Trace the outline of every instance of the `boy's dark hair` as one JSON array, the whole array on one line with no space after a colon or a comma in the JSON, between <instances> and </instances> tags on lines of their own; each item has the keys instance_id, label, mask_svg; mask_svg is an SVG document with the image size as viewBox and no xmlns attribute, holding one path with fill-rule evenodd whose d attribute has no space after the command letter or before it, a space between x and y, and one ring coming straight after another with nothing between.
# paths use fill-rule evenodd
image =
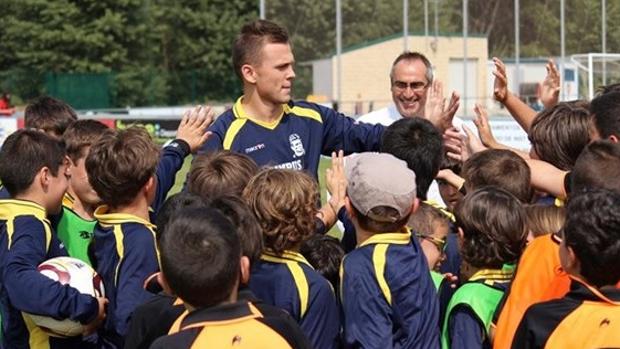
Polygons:
<instances>
[{"instance_id":1,"label":"boy's dark hair","mask_svg":"<svg viewBox=\"0 0 620 349\"><path fill-rule=\"evenodd\" d=\"M440 166L440 170L447 169L451 170L454 174L460 175L462 168L462 162L458 161L446 156L444 156L442 162Z\"/></svg>"},{"instance_id":2,"label":"boy's dark hair","mask_svg":"<svg viewBox=\"0 0 620 349\"><path fill-rule=\"evenodd\" d=\"M505 190L516 196L522 203L530 203L533 193L531 187L531 175L530 170L526 162L520 157L512 151L500 149L489 149L484 151L476 153L465 162L462 169L461 174L465 181L465 188L468 193L482 187L491 185L496 186Z\"/></svg>"},{"instance_id":3,"label":"boy's dark hair","mask_svg":"<svg viewBox=\"0 0 620 349\"><path fill-rule=\"evenodd\" d=\"M119 130L114 133L103 135L91 148L85 163L90 183L104 203L113 207L128 204L132 201L155 173L159 159L159 149L153 142L148 134L143 128L135 127L130 127L123 130Z\"/></svg>"},{"instance_id":4,"label":"boy's dark hair","mask_svg":"<svg viewBox=\"0 0 620 349\"><path fill-rule=\"evenodd\" d=\"M443 141L440 132L434 127L432 123L425 119L417 117L411 118L403 118L395 122L386 129L383 134L382 139L381 152L389 153L406 162L408 167L416 174L417 197L422 200L426 200L428 189L438 172L443 158Z\"/></svg>"},{"instance_id":5,"label":"boy's dark hair","mask_svg":"<svg viewBox=\"0 0 620 349\"><path fill-rule=\"evenodd\" d=\"M63 135L63 139L65 143L67 156L74 162L85 156L84 151L86 147L90 146L100 138L104 134L108 132L113 132L106 125L96 120L88 119L82 119L84 120L79 120L71 124L65 131Z\"/></svg>"},{"instance_id":6,"label":"boy's dark hair","mask_svg":"<svg viewBox=\"0 0 620 349\"><path fill-rule=\"evenodd\" d=\"M539 113L532 123L529 133L529 139L533 148L540 159L550 163L556 167L563 170L571 170L577 158L583 149L590 141L590 135L589 131L592 118L588 110L584 108L574 106L576 103L562 102L554 106L546 109Z\"/></svg>"},{"instance_id":7,"label":"boy's dark hair","mask_svg":"<svg viewBox=\"0 0 620 349\"><path fill-rule=\"evenodd\" d=\"M620 90L613 89L611 92L601 94L590 101L590 110L594 117L594 123L599 135L603 138L607 138L613 135L620 138Z\"/></svg>"},{"instance_id":8,"label":"boy's dark hair","mask_svg":"<svg viewBox=\"0 0 620 349\"><path fill-rule=\"evenodd\" d=\"M325 235L315 234L301 244L300 252L314 268L318 272L332 284L334 290L338 290L340 285L339 268L345 253L338 240L333 237Z\"/></svg>"},{"instance_id":9,"label":"boy's dark hair","mask_svg":"<svg viewBox=\"0 0 620 349\"><path fill-rule=\"evenodd\" d=\"M596 189L579 193L570 200L567 207L567 219L563 231L564 244L572 249L579 262L581 275L585 278L587 282L597 287L617 284L620 279L620 268L616 267L620 264L620 193L602 189Z\"/></svg>"},{"instance_id":10,"label":"boy's dark hair","mask_svg":"<svg viewBox=\"0 0 620 349\"><path fill-rule=\"evenodd\" d=\"M435 232L435 228L439 225L450 226L450 219L440 209L422 201L417 209L411 216L409 220L408 225L411 229L417 233L433 236Z\"/></svg>"},{"instance_id":11,"label":"boy's dark hair","mask_svg":"<svg viewBox=\"0 0 620 349\"><path fill-rule=\"evenodd\" d=\"M297 247L313 233L315 228L316 203L319 199L317 183L307 174L299 171L271 168L260 171L244 189L243 196L260 224L265 245L277 254L281 254L285 250Z\"/></svg>"},{"instance_id":12,"label":"boy's dark hair","mask_svg":"<svg viewBox=\"0 0 620 349\"><path fill-rule=\"evenodd\" d=\"M241 196L243 190L253 176L258 173L258 167L252 159L245 155L228 151L220 151L205 155L201 155L195 158L192 164L191 169L188 175L188 191L196 194L204 198L215 197L223 195L232 195Z\"/></svg>"},{"instance_id":13,"label":"boy's dark hair","mask_svg":"<svg viewBox=\"0 0 620 349\"><path fill-rule=\"evenodd\" d=\"M570 194L571 196L587 189L605 188L620 193L620 144L612 142L608 140L600 140L591 143L585 148L578 158L572 171L570 177Z\"/></svg>"},{"instance_id":14,"label":"boy's dark hair","mask_svg":"<svg viewBox=\"0 0 620 349\"><path fill-rule=\"evenodd\" d=\"M0 179L12 198L20 194L27 190L32 184L37 173L44 167L49 168L52 175L57 177L60 166L63 164L65 157L65 150L63 142L41 131L32 129L21 129L9 135L2 145L0 152Z\"/></svg>"},{"instance_id":15,"label":"boy's dark hair","mask_svg":"<svg viewBox=\"0 0 620 349\"><path fill-rule=\"evenodd\" d=\"M456 224L463 230L464 237L461 246L461 254L464 260L472 266L478 268L489 268L496 269L501 268L503 264L515 262L519 257L525 245L526 231L524 210L521 203L515 196L500 188L489 186L467 194L460 202L455 209Z\"/></svg>"},{"instance_id":16,"label":"boy's dark hair","mask_svg":"<svg viewBox=\"0 0 620 349\"><path fill-rule=\"evenodd\" d=\"M59 137L63 135L68 126L77 120L77 116L74 110L69 105L62 101L48 96L42 96L28 104L24 112L24 122L26 128L33 128L43 130L44 132L51 133Z\"/></svg>"},{"instance_id":17,"label":"boy's dark hair","mask_svg":"<svg viewBox=\"0 0 620 349\"><path fill-rule=\"evenodd\" d=\"M219 211L223 215L229 219L237 232L239 237L242 255L246 256L250 261L250 266L259 261L263 248L263 240L261 228L256 218L246 203L238 196L229 196L231 195L214 198L208 202L209 207Z\"/></svg>"},{"instance_id":18,"label":"boy's dark hair","mask_svg":"<svg viewBox=\"0 0 620 349\"><path fill-rule=\"evenodd\" d=\"M361 212L352 204L351 207L359 224L362 229L376 233L385 233L396 232L406 225L409 219L410 215L393 222L380 222L365 215ZM397 219L399 213L393 208L385 206L379 206L372 209L370 212L373 216L380 217L389 217L392 219Z\"/></svg>"},{"instance_id":19,"label":"boy's dark hair","mask_svg":"<svg viewBox=\"0 0 620 349\"><path fill-rule=\"evenodd\" d=\"M261 60L261 50L264 45L268 43L278 43L287 44L290 40L287 32L284 28L273 22L265 20L256 20L243 26L239 35L236 39L233 45L232 54L233 68L238 77L243 81L241 67L245 64L258 64Z\"/></svg>"},{"instance_id":20,"label":"boy's dark hair","mask_svg":"<svg viewBox=\"0 0 620 349\"><path fill-rule=\"evenodd\" d=\"M169 222L182 212L189 209L206 209L207 205L203 199L197 195L186 192L182 192L173 195L166 199L166 200L158 212L155 221L157 227L156 231L156 239L158 243L166 232Z\"/></svg>"},{"instance_id":21,"label":"boy's dark hair","mask_svg":"<svg viewBox=\"0 0 620 349\"><path fill-rule=\"evenodd\" d=\"M167 233L162 236L159 245L161 253L161 265L162 271L172 290L185 302L197 308L206 308L220 303L228 299L236 286L239 279L241 250L238 236L229 220L216 210L208 208L206 209L190 209L182 211L171 220L167 227Z\"/></svg>"}]
</instances>

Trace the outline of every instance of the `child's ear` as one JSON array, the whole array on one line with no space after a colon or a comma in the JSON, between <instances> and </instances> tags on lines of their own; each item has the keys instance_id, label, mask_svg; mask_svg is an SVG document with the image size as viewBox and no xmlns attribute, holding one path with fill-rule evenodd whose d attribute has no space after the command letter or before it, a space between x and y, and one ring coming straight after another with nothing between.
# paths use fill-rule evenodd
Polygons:
<instances>
[{"instance_id":1,"label":"child's ear","mask_svg":"<svg viewBox=\"0 0 620 349\"><path fill-rule=\"evenodd\" d=\"M149 178L149 179L143 188L149 204L150 205L155 198L155 195L157 183L156 176L154 175Z\"/></svg>"},{"instance_id":2,"label":"child's ear","mask_svg":"<svg viewBox=\"0 0 620 349\"><path fill-rule=\"evenodd\" d=\"M420 202L418 198L415 198L413 203L412 206L411 210L411 214L415 213L419 207Z\"/></svg>"},{"instance_id":3,"label":"child's ear","mask_svg":"<svg viewBox=\"0 0 620 349\"><path fill-rule=\"evenodd\" d=\"M355 217L355 215L352 205L348 196L346 196L345 199L345 208L349 218L351 218Z\"/></svg>"},{"instance_id":4,"label":"child's ear","mask_svg":"<svg viewBox=\"0 0 620 349\"><path fill-rule=\"evenodd\" d=\"M458 227L457 232L457 234L460 240L463 240L464 238L464 232L461 227Z\"/></svg>"},{"instance_id":5,"label":"child's ear","mask_svg":"<svg viewBox=\"0 0 620 349\"><path fill-rule=\"evenodd\" d=\"M240 260L240 284L245 285L247 285L249 281L250 277L250 262L248 257L244 256L242 256Z\"/></svg>"},{"instance_id":6,"label":"child's ear","mask_svg":"<svg viewBox=\"0 0 620 349\"><path fill-rule=\"evenodd\" d=\"M615 135L611 135L607 138L612 142L615 143L619 143L620 141L620 139Z\"/></svg>"},{"instance_id":7,"label":"child's ear","mask_svg":"<svg viewBox=\"0 0 620 349\"><path fill-rule=\"evenodd\" d=\"M158 284L161 286L164 292L165 293L172 296L174 294L167 281L163 272L159 272L156 277L157 279Z\"/></svg>"},{"instance_id":8,"label":"child's ear","mask_svg":"<svg viewBox=\"0 0 620 349\"><path fill-rule=\"evenodd\" d=\"M48 190L51 178L51 173L49 168L45 166L39 170L39 171L36 177L35 178L35 182L38 178L41 188L46 192Z\"/></svg>"},{"instance_id":9,"label":"child's ear","mask_svg":"<svg viewBox=\"0 0 620 349\"><path fill-rule=\"evenodd\" d=\"M576 256L572 247L568 246L566 246L567 254L567 261L568 265L566 269L569 270L573 271L580 272L581 268L579 259Z\"/></svg>"}]
</instances>

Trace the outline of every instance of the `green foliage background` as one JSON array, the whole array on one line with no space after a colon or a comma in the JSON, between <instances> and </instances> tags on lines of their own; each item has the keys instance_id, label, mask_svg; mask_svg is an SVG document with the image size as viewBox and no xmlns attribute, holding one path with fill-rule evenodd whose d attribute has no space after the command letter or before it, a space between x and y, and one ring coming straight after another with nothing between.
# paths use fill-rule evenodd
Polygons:
<instances>
[{"instance_id":1,"label":"green foliage background","mask_svg":"<svg viewBox=\"0 0 620 349\"><path fill-rule=\"evenodd\" d=\"M240 92L240 86L232 70L230 59L231 43L242 24L258 17L258 0L0 0L2 15L0 23L0 89L8 89L20 100L26 101L45 92L45 77L55 73L110 73L111 106L166 105L210 101L232 101ZM311 91L311 72L307 64L311 60L325 57L335 51L335 9L333 0L266 0L267 17L287 27L291 35L298 64L295 96L303 97ZM402 0L342 0L343 26L343 43L345 47L402 32ZM559 0L521 0L521 52L523 57L560 55ZM513 0L469 0L469 32L488 35L491 56L509 57L514 54ZM566 22L567 54L601 51L601 5L599 0L566 0ZM462 0L429 0L429 27L432 35L435 31L434 14L437 7L438 33L461 32L462 22L461 12ZM607 51L612 52L620 50L620 1L607 1ZM423 0L410 0L409 27L411 32L424 32Z\"/></svg>"}]
</instances>

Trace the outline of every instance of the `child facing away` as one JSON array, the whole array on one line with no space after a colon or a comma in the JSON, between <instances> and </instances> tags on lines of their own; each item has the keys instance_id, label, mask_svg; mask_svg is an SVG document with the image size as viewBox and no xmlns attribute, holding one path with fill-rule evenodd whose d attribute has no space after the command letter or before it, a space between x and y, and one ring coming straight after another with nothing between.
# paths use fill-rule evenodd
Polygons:
<instances>
[{"instance_id":1,"label":"child facing away","mask_svg":"<svg viewBox=\"0 0 620 349\"><path fill-rule=\"evenodd\" d=\"M24 312L53 317L57 319L70 319L86 325L85 330L86 335L95 330L105 317L104 309L107 300L86 295L71 287L52 280L37 271L38 265L48 259L67 255L46 217L50 214L56 214L60 211L62 199L68 184L67 164L65 160L65 150L61 142L38 130L24 129L15 132L6 139L0 152L0 179L13 199L0 200L0 269L0 288L2 323L2 341L0 347L9 348L89 348L89 344L83 342L81 337L63 338L50 337L32 322Z\"/></svg>"},{"instance_id":2,"label":"child facing away","mask_svg":"<svg viewBox=\"0 0 620 349\"><path fill-rule=\"evenodd\" d=\"M170 288L183 302L189 313L181 318L177 328L173 329L170 335L157 339L150 348L155 349L222 348L226 347L268 349L275 348L309 348L307 341L297 324L290 317L272 316L249 301L239 297L238 288L240 284L246 283L250 275L250 261L242 252L238 235L236 229L222 213L212 208L205 209L190 209L173 218L160 242L162 271L163 277ZM272 311L282 312L278 308Z\"/></svg>"},{"instance_id":3,"label":"child facing away","mask_svg":"<svg viewBox=\"0 0 620 349\"><path fill-rule=\"evenodd\" d=\"M442 345L443 349L454 348L490 348L492 341L491 335L492 319L513 275L514 268L511 264L517 261L525 244L526 234L524 211L520 202L515 196L502 189L490 186L468 193L458 206L455 213L460 239L461 256L466 264L473 269L473 274L455 293L451 299L447 309L442 332Z\"/></svg>"},{"instance_id":4,"label":"child facing away","mask_svg":"<svg viewBox=\"0 0 620 349\"><path fill-rule=\"evenodd\" d=\"M415 174L408 168L406 163L389 154L371 153L362 153L348 158L345 168L348 179L346 206L347 212L355 228L358 245L353 251L346 255L342 264L341 295L344 318L344 344L346 348L383 348L387 347L402 348L439 348L439 311L435 288L432 282L427 261L417 240L405 226L411 214L417 207Z\"/></svg>"},{"instance_id":5,"label":"child facing away","mask_svg":"<svg viewBox=\"0 0 620 349\"><path fill-rule=\"evenodd\" d=\"M562 268L571 275L571 289L563 298L548 301L532 305L526 312L516 332L512 346L514 348L620 348L620 291L616 286L620 281L620 199L619 193L603 189L597 189L578 193L568 201L566 224L561 232L560 257Z\"/></svg>"},{"instance_id":6,"label":"child facing away","mask_svg":"<svg viewBox=\"0 0 620 349\"><path fill-rule=\"evenodd\" d=\"M149 299L152 295L143 288L143 282L151 275L159 270L158 253L156 248L154 226L149 220L149 205L155 197L156 183L155 175L159 158L159 150L145 130L137 127L131 127L101 137L91 148L85 162L90 184L105 204L97 209L94 214L98 222L94 231L94 257L97 271L103 280L109 300L107 321L99 332L103 348L121 348L130 316L136 307Z\"/></svg>"},{"instance_id":7,"label":"child facing away","mask_svg":"<svg viewBox=\"0 0 620 349\"><path fill-rule=\"evenodd\" d=\"M288 312L298 323L315 348L337 348L340 330L339 311L335 294L327 280L321 276L299 252L301 244L314 233L316 208L319 196L316 182L309 175L298 171L278 169L265 169L255 176L245 188L243 196L256 217L262 229L265 249L260 261L253 266L249 286L256 296L266 303L280 307Z\"/></svg>"}]
</instances>

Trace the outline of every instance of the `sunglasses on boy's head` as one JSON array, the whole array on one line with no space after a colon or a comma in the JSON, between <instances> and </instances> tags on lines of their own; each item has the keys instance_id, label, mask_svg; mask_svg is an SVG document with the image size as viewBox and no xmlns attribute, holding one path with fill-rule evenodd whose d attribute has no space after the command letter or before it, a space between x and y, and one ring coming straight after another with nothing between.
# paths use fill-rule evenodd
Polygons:
<instances>
[{"instance_id":1,"label":"sunglasses on boy's head","mask_svg":"<svg viewBox=\"0 0 620 349\"><path fill-rule=\"evenodd\" d=\"M447 241L444 239L435 238L435 237L429 235L416 233L417 238L426 240L430 242L437 248L440 253L444 253L446 248Z\"/></svg>"}]
</instances>

